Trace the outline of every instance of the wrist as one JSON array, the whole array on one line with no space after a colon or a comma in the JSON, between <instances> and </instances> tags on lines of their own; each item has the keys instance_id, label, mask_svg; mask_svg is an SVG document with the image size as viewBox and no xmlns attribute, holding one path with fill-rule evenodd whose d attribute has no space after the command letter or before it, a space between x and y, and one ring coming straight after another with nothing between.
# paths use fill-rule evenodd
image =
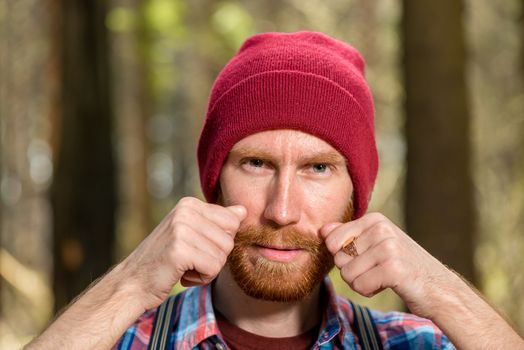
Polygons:
<instances>
[{"instance_id":1,"label":"wrist","mask_svg":"<svg viewBox=\"0 0 524 350\"><path fill-rule=\"evenodd\" d=\"M81 349L108 348L112 347L130 325L145 311L137 301L140 296L132 281L127 278L125 270L120 263L110 271L102 278L92 284L83 295L79 296L43 333L30 344L27 349L37 348L42 349L69 348Z\"/></svg>"},{"instance_id":2,"label":"wrist","mask_svg":"<svg viewBox=\"0 0 524 350\"><path fill-rule=\"evenodd\" d=\"M524 344L520 337L496 310L482 296L468 281L453 271L449 271L454 275L440 290L436 290L433 296L435 303L430 319L443 331L457 348L470 349L477 349L481 343L485 348L516 348Z\"/></svg>"},{"instance_id":3,"label":"wrist","mask_svg":"<svg viewBox=\"0 0 524 350\"><path fill-rule=\"evenodd\" d=\"M137 280L133 278L127 271L125 260L115 266L112 270L108 272L104 278L93 288L99 288L106 291L104 294L108 297L105 302L110 307L121 306L125 308L130 317L136 319L147 310L143 306L144 294L144 290Z\"/></svg>"},{"instance_id":4,"label":"wrist","mask_svg":"<svg viewBox=\"0 0 524 350\"><path fill-rule=\"evenodd\" d=\"M471 313L467 305L468 305L467 300L471 298L475 294L463 280L453 270L449 270L449 276L432 286L427 299L431 301L431 312L428 316L434 323L439 324L448 320L445 319L451 315L455 315L458 313L466 317Z\"/></svg>"}]
</instances>

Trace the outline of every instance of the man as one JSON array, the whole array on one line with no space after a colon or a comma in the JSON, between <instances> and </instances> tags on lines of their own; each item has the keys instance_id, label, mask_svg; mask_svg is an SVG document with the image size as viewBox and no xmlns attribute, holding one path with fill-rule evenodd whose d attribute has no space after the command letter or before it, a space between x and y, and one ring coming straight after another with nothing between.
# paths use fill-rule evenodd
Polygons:
<instances>
[{"instance_id":1,"label":"man","mask_svg":"<svg viewBox=\"0 0 524 350\"><path fill-rule=\"evenodd\" d=\"M213 87L198 150L201 184L207 203L192 197L182 199L137 249L84 294L27 348L122 349L168 348L187 349L320 349L376 349L455 348L452 344L463 349L524 348L524 342L508 324L462 279L429 254L383 215L377 213L365 214L378 169L378 160L374 136L374 110L371 94L364 79L364 62L359 53L349 45L319 33L261 33L249 38L220 74ZM394 290L405 302L412 314L371 312L336 296L326 274L335 265L351 288L362 295L371 296L387 288ZM185 286L196 286L168 299L172 286L179 281Z\"/></svg>"}]
</instances>

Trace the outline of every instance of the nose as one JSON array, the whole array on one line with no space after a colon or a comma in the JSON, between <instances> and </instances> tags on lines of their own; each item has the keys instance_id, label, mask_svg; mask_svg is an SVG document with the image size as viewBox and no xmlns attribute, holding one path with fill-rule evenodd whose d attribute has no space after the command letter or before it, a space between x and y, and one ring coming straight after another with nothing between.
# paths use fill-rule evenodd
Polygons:
<instances>
[{"instance_id":1,"label":"nose","mask_svg":"<svg viewBox=\"0 0 524 350\"><path fill-rule=\"evenodd\" d=\"M269 221L273 226L283 226L295 224L299 222L301 214L301 199L299 186L293 172L287 171L280 171L275 177L273 182L268 191L268 197L266 207L264 213L264 218Z\"/></svg>"}]
</instances>

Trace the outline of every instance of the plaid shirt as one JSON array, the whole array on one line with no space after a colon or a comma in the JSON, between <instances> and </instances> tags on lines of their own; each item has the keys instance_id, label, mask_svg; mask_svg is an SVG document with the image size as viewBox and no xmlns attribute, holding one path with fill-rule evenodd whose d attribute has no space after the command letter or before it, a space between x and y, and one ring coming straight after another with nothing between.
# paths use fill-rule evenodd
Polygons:
<instances>
[{"instance_id":1,"label":"plaid shirt","mask_svg":"<svg viewBox=\"0 0 524 350\"><path fill-rule=\"evenodd\" d=\"M189 288L175 296L175 320L171 336L175 349L200 349L204 350L221 348L228 349L218 328L212 304L210 284L205 286ZM384 313L372 310L371 312L385 350L390 349L456 349L438 327L430 321L411 314L396 312ZM318 338L312 349L361 349L354 331L352 307L346 299L336 295L331 283L327 277L325 283L328 300ZM113 349L134 350L146 350L149 342L157 309L153 309L144 313L124 334Z\"/></svg>"}]
</instances>

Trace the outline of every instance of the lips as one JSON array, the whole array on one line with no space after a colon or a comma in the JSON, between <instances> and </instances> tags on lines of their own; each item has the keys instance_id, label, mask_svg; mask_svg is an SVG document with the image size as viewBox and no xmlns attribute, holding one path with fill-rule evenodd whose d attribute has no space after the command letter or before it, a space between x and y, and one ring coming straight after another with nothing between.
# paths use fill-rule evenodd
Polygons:
<instances>
[{"instance_id":1,"label":"lips","mask_svg":"<svg viewBox=\"0 0 524 350\"><path fill-rule=\"evenodd\" d=\"M257 245L256 248L260 255L269 260L281 262L290 262L294 260L297 256L303 252L303 249L295 248L291 247L271 246L265 246Z\"/></svg>"},{"instance_id":2,"label":"lips","mask_svg":"<svg viewBox=\"0 0 524 350\"><path fill-rule=\"evenodd\" d=\"M258 247L270 249L288 251L295 250L299 250L302 248L286 246L274 245L260 245L260 244L256 246Z\"/></svg>"}]
</instances>

